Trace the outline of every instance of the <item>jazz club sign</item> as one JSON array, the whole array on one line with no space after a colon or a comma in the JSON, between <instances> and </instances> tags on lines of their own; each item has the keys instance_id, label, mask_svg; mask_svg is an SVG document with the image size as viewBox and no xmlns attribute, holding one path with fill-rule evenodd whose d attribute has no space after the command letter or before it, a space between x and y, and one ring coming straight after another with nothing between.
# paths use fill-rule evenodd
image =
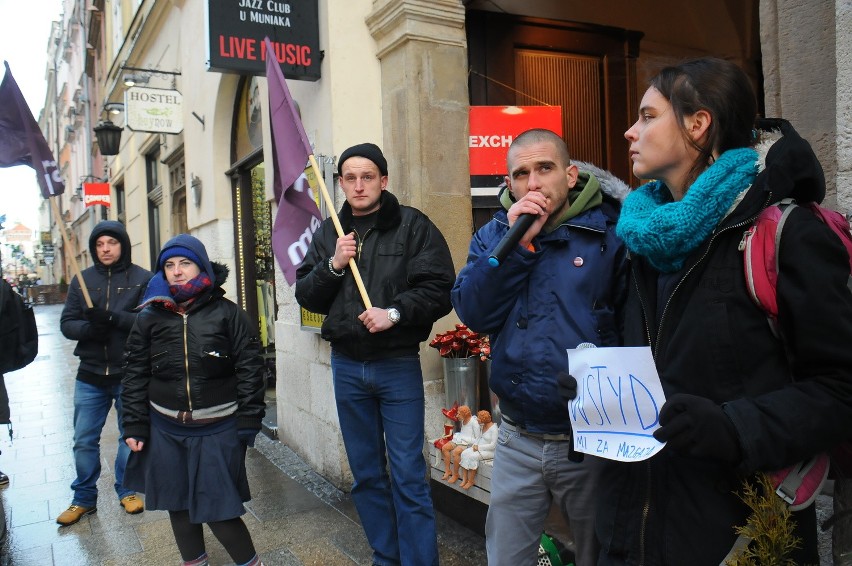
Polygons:
<instances>
[{"instance_id":1,"label":"jazz club sign","mask_svg":"<svg viewBox=\"0 0 852 566\"><path fill-rule=\"evenodd\" d=\"M286 79L317 81L320 77L321 54L319 44L318 0L207 0L207 47L208 69L213 71L260 75L264 75L266 51L263 45L264 38L269 36Z\"/></svg>"}]
</instances>

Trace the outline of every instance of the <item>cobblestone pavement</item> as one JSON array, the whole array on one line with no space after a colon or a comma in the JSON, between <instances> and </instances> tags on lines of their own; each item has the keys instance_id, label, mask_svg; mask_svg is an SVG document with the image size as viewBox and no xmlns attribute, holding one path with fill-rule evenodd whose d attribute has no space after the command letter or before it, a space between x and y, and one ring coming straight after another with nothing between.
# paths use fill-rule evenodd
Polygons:
<instances>
[{"instance_id":1,"label":"cobblestone pavement","mask_svg":"<svg viewBox=\"0 0 852 566\"><path fill-rule=\"evenodd\" d=\"M98 483L100 496L97 513L85 517L75 525L60 528L54 520L71 502L70 484L75 475L72 454L73 389L78 360L73 354L75 343L64 338L58 329L62 305L35 306L40 340L40 355L26 368L6 375L14 429L13 440L0 428L0 469L11 477L10 485L0 490L8 531L0 556L0 566L133 565L178 565L180 560L165 511L147 511L138 515L128 515L120 507L114 492L112 464L118 441L114 410L110 415L101 440L102 475ZM264 563L269 566L356 565L369 564L371 554L350 498L317 474L287 446L259 434L256 447L247 454L247 468L253 499L245 505L248 512L243 516ZM445 566L473 566L486 564L483 538L438 513L440 561ZM232 564L224 550L205 528L208 551L212 565Z\"/></svg>"}]
</instances>

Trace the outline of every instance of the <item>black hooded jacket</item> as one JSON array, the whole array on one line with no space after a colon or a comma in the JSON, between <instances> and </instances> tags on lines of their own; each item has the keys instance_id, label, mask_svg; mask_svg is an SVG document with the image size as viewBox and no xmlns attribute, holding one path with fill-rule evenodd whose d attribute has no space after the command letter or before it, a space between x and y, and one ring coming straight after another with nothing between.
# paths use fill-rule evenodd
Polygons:
<instances>
[{"instance_id":1,"label":"black hooded jacket","mask_svg":"<svg viewBox=\"0 0 852 566\"><path fill-rule=\"evenodd\" d=\"M604 550L600 564L689 565L717 566L735 542L734 527L745 525L749 510L738 497L745 479L754 480L754 472L778 470L828 449L845 439L852 427L852 298L847 285L849 274L848 254L834 233L804 207L794 209L783 232L778 285L779 322L787 347L772 334L765 313L750 299L745 282L743 253L738 249L743 235L763 208L788 196L801 202L822 200L825 193L824 174L811 148L785 120L765 123L779 137L765 153L765 165L739 203L674 276L678 281L670 293L658 292L659 273L642 257L632 256L632 278L627 306L625 340L627 346L650 345L667 399L677 392L708 398L721 406L736 428L743 459L736 465L686 457L665 449L647 461L626 463L606 461L596 529ZM796 532L808 546L816 542L814 526ZM819 562L812 556L797 556L797 563Z\"/></svg>"},{"instance_id":2,"label":"black hooded jacket","mask_svg":"<svg viewBox=\"0 0 852 566\"><path fill-rule=\"evenodd\" d=\"M74 352L81 360L77 379L94 385L113 384L122 378L123 355L125 342L137 315L133 310L139 303L152 273L132 263L131 258L131 243L123 225L116 221L103 221L96 225L89 238L89 252L95 264L81 272L93 305L112 312L114 329L109 333L97 332L85 316L87 306L77 276L72 279L60 320L61 333L67 338L78 342ZM96 245L97 239L105 234L115 237L121 243L121 254L118 260L110 266L103 265L98 259Z\"/></svg>"}]
</instances>

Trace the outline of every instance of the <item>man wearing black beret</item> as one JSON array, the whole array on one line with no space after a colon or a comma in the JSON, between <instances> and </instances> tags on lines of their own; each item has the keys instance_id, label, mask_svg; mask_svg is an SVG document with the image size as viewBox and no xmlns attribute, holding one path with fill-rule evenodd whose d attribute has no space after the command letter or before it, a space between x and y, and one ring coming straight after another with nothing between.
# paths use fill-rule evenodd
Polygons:
<instances>
[{"instance_id":1,"label":"man wearing black beret","mask_svg":"<svg viewBox=\"0 0 852 566\"><path fill-rule=\"evenodd\" d=\"M434 515L423 454L425 409L422 372L419 357L420 344L430 336L434 321L451 311L450 294L456 274L447 243L437 227L419 210L403 205L387 190L388 178L387 161L379 147L367 142L346 149L338 161L339 183L347 198L338 215L345 234L339 238L330 218L315 232L308 254L297 273L296 299L303 308L326 315L321 335L332 344L331 365L340 426L353 478L352 496L373 552L373 565L438 565L438 555ZM381 305L365 309L355 282L347 267L351 258L355 260L372 304ZM393 483L387 473L388 460Z\"/></svg>"}]
</instances>

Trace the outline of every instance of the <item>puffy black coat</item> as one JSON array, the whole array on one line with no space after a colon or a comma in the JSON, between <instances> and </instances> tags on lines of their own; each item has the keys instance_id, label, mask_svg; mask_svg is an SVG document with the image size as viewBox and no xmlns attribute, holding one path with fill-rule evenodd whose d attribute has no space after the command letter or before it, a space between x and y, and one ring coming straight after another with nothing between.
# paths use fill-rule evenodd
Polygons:
<instances>
[{"instance_id":1,"label":"puffy black coat","mask_svg":"<svg viewBox=\"0 0 852 566\"><path fill-rule=\"evenodd\" d=\"M82 271L82 276L94 306L103 308L112 312L115 326L111 333L96 333L84 314L87 307L78 278L74 277L71 281L60 320L60 330L66 338L79 341L73 353L80 358L80 371L104 377L104 381L121 378L125 342L136 318L135 310L153 273L131 263L131 243L123 225L116 221L103 221L93 229L89 239L89 248L94 265ZM106 234L114 236L121 244L121 256L113 265L105 266L98 259L96 248L97 239ZM84 376L84 380L91 381L92 376Z\"/></svg>"},{"instance_id":2,"label":"puffy black coat","mask_svg":"<svg viewBox=\"0 0 852 566\"><path fill-rule=\"evenodd\" d=\"M243 309L224 297L224 291L219 287L227 276L227 267L214 263L215 286L201 295L183 315L167 309L158 303L149 304L139 314L127 342L125 375L123 381L123 421L125 438L149 438L149 401L171 410L188 411L213 407L235 401L238 405L236 412L238 428L260 430L264 409L263 363L256 329Z\"/></svg>"},{"instance_id":3,"label":"puffy black coat","mask_svg":"<svg viewBox=\"0 0 852 566\"><path fill-rule=\"evenodd\" d=\"M356 360L372 360L418 354L420 343L429 337L434 321L451 311L450 294L455 278L455 272L447 243L442 234L426 215L414 208L400 205L394 194L384 191L375 227L358 240L357 264L370 300L375 307L387 308L393 306L401 312L401 321L382 333L370 334L358 317L365 309L353 277L348 271L344 277L335 276L328 268L328 261L334 254L338 236L330 219L326 220L315 233L308 254L297 272L296 299L301 306L313 312L327 315L322 327L322 337L330 342L335 350ZM352 208L345 202L338 216L345 233L351 232Z\"/></svg>"},{"instance_id":4,"label":"puffy black coat","mask_svg":"<svg viewBox=\"0 0 852 566\"><path fill-rule=\"evenodd\" d=\"M633 257L625 341L630 346L650 344L666 396L681 392L704 397L720 404L737 429L743 457L739 466L689 458L665 449L643 463L606 462L596 528L604 550L600 564L689 565L717 566L734 544L734 527L745 524L749 511L736 495L755 471L774 471L826 450L847 437L852 427L852 295L847 287L849 268L847 253L835 235L805 208L794 209L783 232L778 286L779 320L788 348L772 335L764 312L753 303L746 290L742 253L737 249L744 233L762 208L789 195L800 201L822 200L825 188L822 171L811 149L786 122L776 124L784 135L767 153L765 167L736 209L720 223L713 235L692 254L676 277L681 279L670 294L658 293L658 274L643 257ZM813 550L816 534L813 524L796 532ZM811 556L797 556L797 563L819 562Z\"/></svg>"}]
</instances>

